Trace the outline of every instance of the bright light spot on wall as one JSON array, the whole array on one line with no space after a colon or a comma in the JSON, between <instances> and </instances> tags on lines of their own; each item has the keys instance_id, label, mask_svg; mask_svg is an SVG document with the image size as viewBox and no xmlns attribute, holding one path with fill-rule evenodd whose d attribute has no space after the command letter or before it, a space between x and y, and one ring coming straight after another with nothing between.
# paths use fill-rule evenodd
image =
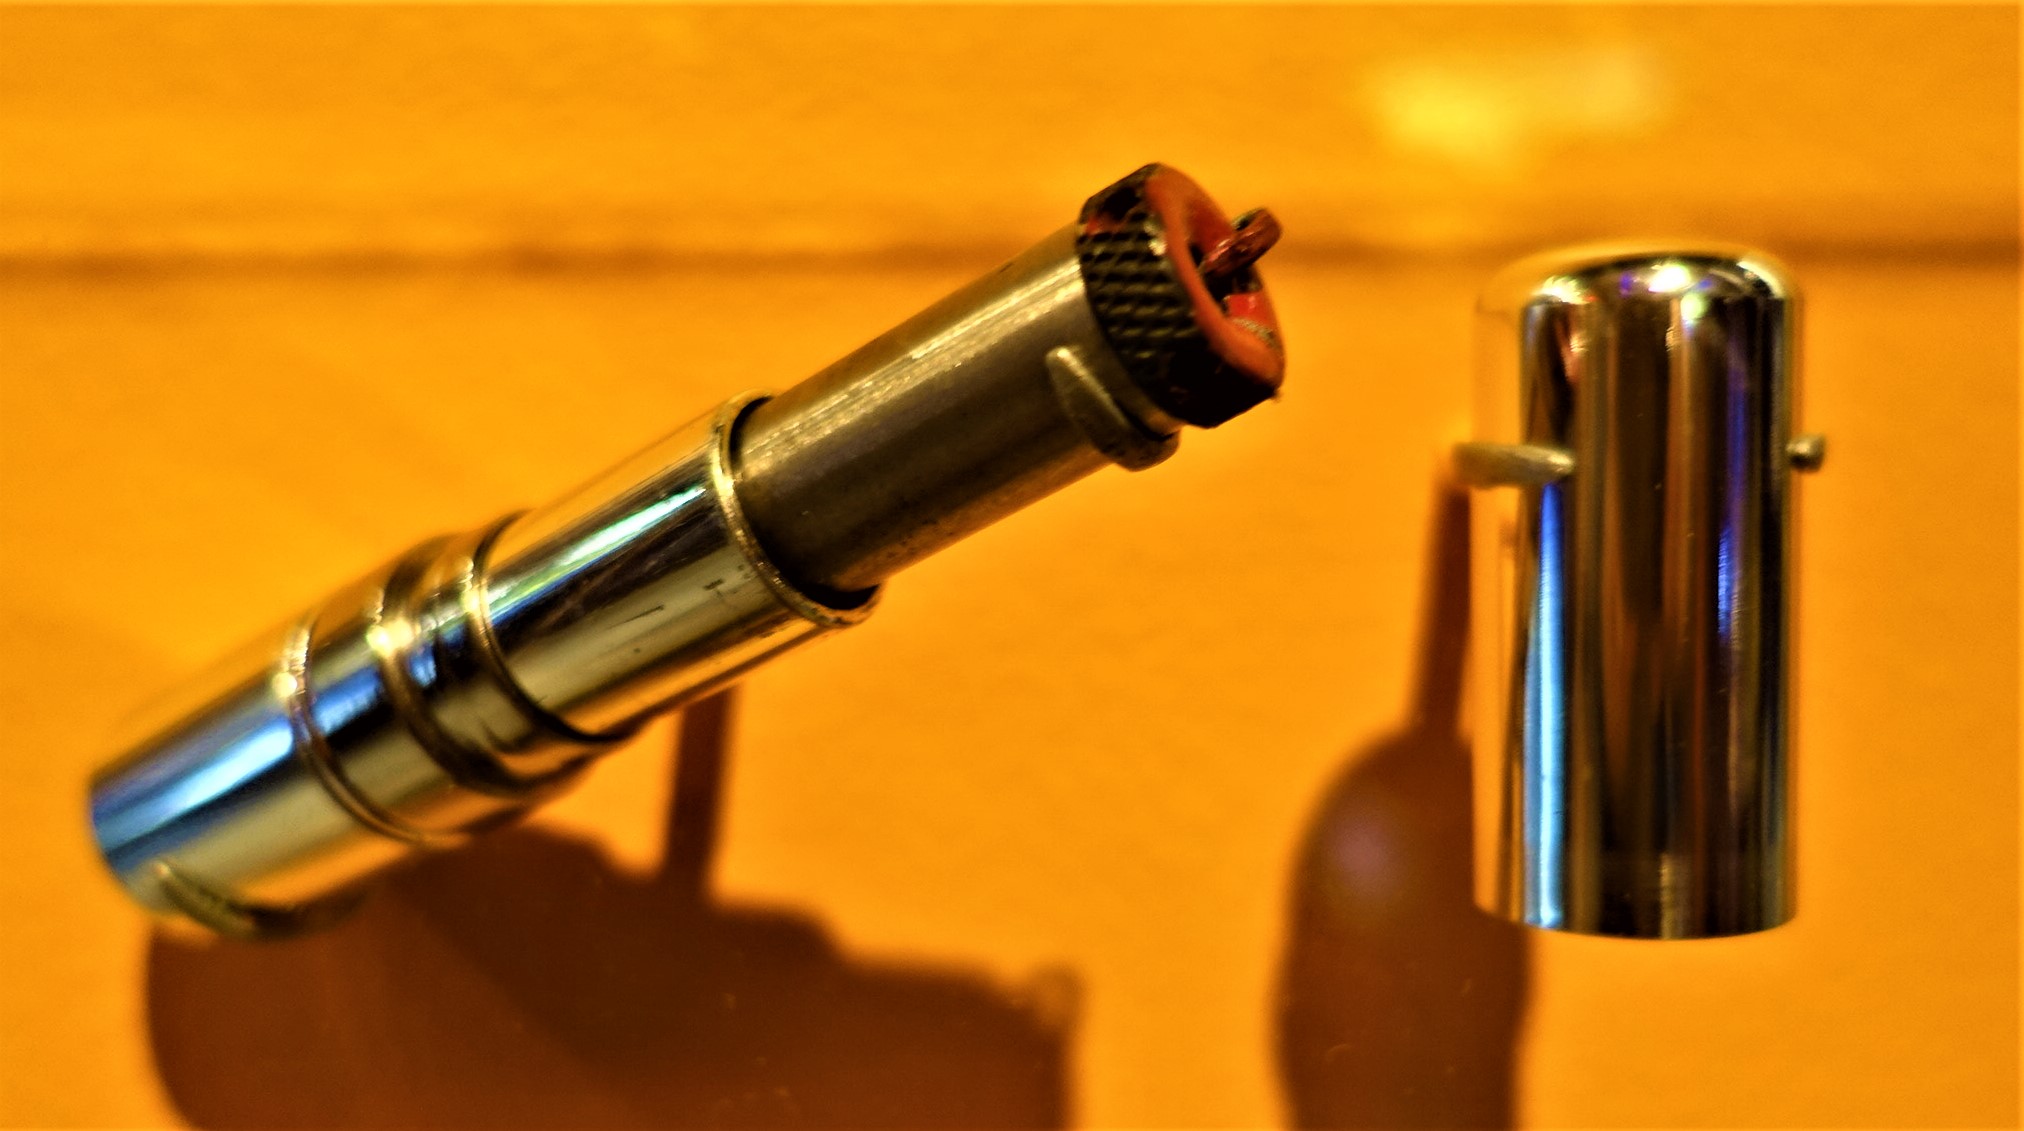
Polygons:
<instances>
[{"instance_id":1,"label":"bright light spot on wall","mask_svg":"<svg viewBox=\"0 0 2024 1131\"><path fill-rule=\"evenodd\" d=\"M1522 173L1570 143L1619 138L1646 130L1664 116L1668 84L1654 61L1628 45L1587 48L1503 52L1490 56L1446 55L1404 59L1372 71L1365 85L1366 104L1379 133L1393 147L1493 176Z\"/></svg>"}]
</instances>

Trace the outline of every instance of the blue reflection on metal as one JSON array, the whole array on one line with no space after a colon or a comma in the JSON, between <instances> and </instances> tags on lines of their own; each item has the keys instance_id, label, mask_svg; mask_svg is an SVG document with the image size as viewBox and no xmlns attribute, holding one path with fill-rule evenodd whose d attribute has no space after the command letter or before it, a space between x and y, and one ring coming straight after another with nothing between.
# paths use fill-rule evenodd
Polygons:
<instances>
[{"instance_id":1,"label":"blue reflection on metal","mask_svg":"<svg viewBox=\"0 0 2024 1131\"><path fill-rule=\"evenodd\" d=\"M406 668L414 685L419 688L427 688L433 685L437 678L437 667L432 647L412 647L405 652ZM451 626L438 630L432 630L431 635L454 646L461 643L461 626Z\"/></svg>"},{"instance_id":2,"label":"blue reflection on metal","mask_svg":"<svg viewBox=\"0 0 2024 1131\"><path fill-rule=\"evenodd\" d=\"M492 596L492 610L495 620L506 621L527 601L549 590L584 564L627 542L705 496L707 490L698 484L631 513L582 540L551 561L538 574L513 580Z\"/></svg>"},{"instance_id":3,"label":"blue reflection on metal","mask_svg":"<svg viewBox=\"0 0 2024 1131\"><path fill-rule=\"evenodd\" d=\"M1734 629L1738 585L1737 538L1742 519L1740 486L1742 445L1740 412L1732 411L1730 415L1727 498L1718 534L1716 570L1717 638L1726 646L1731 639Z\"/></svg>"},{"instance_id":4,"label":"blue reflection on metal","mask_svg":"<svg viewBox=\"0 0 2024 1131\"><path fill-rule=\"evenodd\" d=\"M237 715L243 726L234 733L198 732L159 756L155 763L116 782L94 803L94 826L110 862L118 871L133 867L201 831L208 819L206 812L231 805L236 795L259 791L261 779L287 769L293 757L294 735L286 715L267 710L264 697L254 697Z\"/></svg>"},{"instance_id":5,"label":"blue reflection on metal","mask_svg":"<svg viewBox=\"0 0 2024 1131\"><path fill-rule=\"evenodd\" d=\"M1754 407L1751 401L1753 370L1747 355L1739 356L1745 342L1732 340L1729 344L1730 362L1725 391L1729 399L1727 418L1727 473L1724 487L1727 504L1721 534L1720 584L1728 599L1722 615L1722 641L1726 645L1732 641L1736 627L1734 617L1740 569L1737 542L1745 528L1747 501L1757 487L1749 482L1747 465L1750 455L1750 425Z\"/></svg>"},{"instance_id":6,"label":"blue reflection on metal","mask_svg":"<svg viewBox=\"0 0 2024 1131\"><path fill-rule=\"evenodd\" d=\"M368 712L384 705L386 701L382 679L376 667L368 665L354 668L328 683L312 684L311 707L318 729L327 734L341 730Z\"/></svg>"},{"instance_id":7,"label":"blue reflection on metal","mask_svg":"<svg viewBox=\"0 0 2024 1131\"><path fill-rule=\"evenodd\" d=\"M1722 510L1717 520L1715 573L1716 639L1725 646L1734 638L1739 572L1737 539L1743 523L1746 442L1749 407L1747 383L1751 374L1747 364L1739 364L1734 354L1737 343L1728 342L1727 379L1717 388L1724 398L1722 415L1725 423L1724 478L1716 487ZM1682 324L1688 335L1694 335L1710 301L1696 294L1686 298L1702 298L1698 304L1681 303ZM1702 289L1710 288L1716 280L1708 279L1701 284Z\"/></svg>"},{"instance_id":8,"label":"blue reflection on metal","mask_svg":"<svg viewBox=\"0 0 2024 1131\"><path fill-rule=\"evenodd\" d=\"M1564 533L1562 519L1562 483L1541 488L1538 531L1539 549L1533 628L1526 657L1523 815L1530 873L1525 879L1526 918L1541 927L1559 927L1565 923L1560 884L1565 858L1566 750L1564 604Z\"/></svg>"}]
</instances>

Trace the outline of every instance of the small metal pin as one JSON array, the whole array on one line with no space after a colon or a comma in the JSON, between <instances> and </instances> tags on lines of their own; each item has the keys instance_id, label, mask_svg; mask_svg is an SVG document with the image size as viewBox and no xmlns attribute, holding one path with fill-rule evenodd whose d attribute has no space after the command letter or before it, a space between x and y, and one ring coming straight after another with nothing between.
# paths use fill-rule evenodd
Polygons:
<instances>
[{"instance_id":1,"label":"small metal pin","mask_svg":"<svg viewBox=\"0 0 2024 1131\"><path fill-rule=\"evenodd\" d=\"M1574 469L1574 458L1564 449L1542 445L1465 442L1455 445L1453 452L1456 473L1462 482L1473 487L1540 486L1566 478Z\"/></svg>"},{"instance_id":2,"label":"small metal pin","mask_svg":"<svg viewBox=\"0 0 2024 1131\"><path fill-rule=\"evenodd\" d=\"M1787 444L1786 452L1789 463L1794 470L1805 472L1816 472L1823 466L1827 453L1827 442L1824 435L1817 433L1809 433L1795 437Z\"/></svg>"}]
</instances>

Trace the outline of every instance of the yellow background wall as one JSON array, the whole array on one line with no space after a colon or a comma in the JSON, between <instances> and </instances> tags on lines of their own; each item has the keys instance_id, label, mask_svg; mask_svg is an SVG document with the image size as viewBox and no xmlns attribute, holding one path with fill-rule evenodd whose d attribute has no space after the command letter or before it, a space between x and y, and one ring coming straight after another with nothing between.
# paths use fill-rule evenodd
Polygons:
<instances>
[{"instance_id":1,"label":"yellow background wall","mask_svg":"<svg viewBox=\"0 0 2024 1131\"><path fill-rule=\"evenodd\" d=\"M0 822L0 1125L1071 1123L1094 1126L1513 1121L1526 1126L2001 1126L2018 1118L2018 14L2012 7L1577 8L0 10ZM81 789L112 719L236 642L412 541L551 494L741 388L787 385L1063 222L1095 188L1152 158L1179 164L1233 209L1270 203L1290 233L1268 265L1293 358L1286 396L1140 476L1108 471L899 579L870 624L757 675L719 717L657 727L529 828L414 870L331 936L259 950L158 938L102 875L85 835ZM1468 910L1452 512L1436 487L1440 452L1465 430L1473 290L1505 258L1568 240L1658 232L1753 241L1789 259L1807 295L1803 421L1832 438L1827 472L1803 482L1797 701L1802 917L1791 927L1743 940L1661 945L1518 933Z\"/></svg>"}]
</instances>

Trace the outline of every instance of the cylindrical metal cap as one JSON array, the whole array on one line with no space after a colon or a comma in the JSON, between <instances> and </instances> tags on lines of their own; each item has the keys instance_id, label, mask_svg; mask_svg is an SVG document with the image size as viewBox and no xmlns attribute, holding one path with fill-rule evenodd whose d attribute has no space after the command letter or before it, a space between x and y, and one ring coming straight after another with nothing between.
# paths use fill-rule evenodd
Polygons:
<instances>
[{"instance_id":1,"label":"cylindrical metal cap","mask_svg":"<svg viewBox=\"0 0 2024 1131\"><path fill-rule=\"evenodd\" d=\"M1477 901L1487 910L1536 927L1624 937L1694 939L1775 927L1793 915L1787 705L1790 482L1796 454L1810 465L1818 449L1792 434L1794 294L1784 268L1755 251L1699 248L1589 248L1528 259L1501 273L1483 296L1475 439L1457 450L1458 473L1477 490L1473 507Z\"/></svg>"}]
</instances>

